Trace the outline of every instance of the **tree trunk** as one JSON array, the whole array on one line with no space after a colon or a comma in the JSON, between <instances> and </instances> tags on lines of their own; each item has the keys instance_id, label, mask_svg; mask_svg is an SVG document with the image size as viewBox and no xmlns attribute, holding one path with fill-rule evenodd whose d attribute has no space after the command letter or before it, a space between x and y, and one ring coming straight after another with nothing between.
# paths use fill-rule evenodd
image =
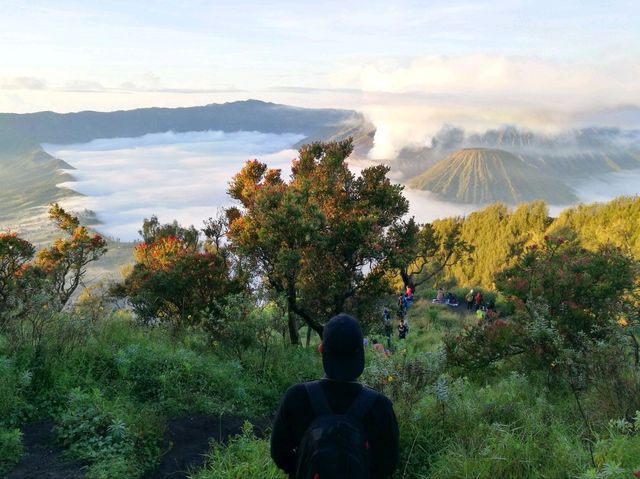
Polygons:
<instances>
[{"instance_id":1,"label":"tree trunk","mask_svg":"<svg viewBox=\"0 0 640 479\"><path fill-rule=\"evenodd\" d=\"M416 286L413 280L413 276L408 273L408 268L403 267L398 269L405 288L410 287L413 293L415 293L415 290Z\"/></svg>"},{"instance_id":2,"label":"tree trunk","mask_svg":"<svg viewBox=\"0 0 640 479\"><path fill-rule=\"evenodd\" d=\"M300 344L300 340L299 333L295 316L295 314L291 308L289 308L288 313L288 325L289 333L291 344L297 345Z\"/></svg>"}]
</instances>

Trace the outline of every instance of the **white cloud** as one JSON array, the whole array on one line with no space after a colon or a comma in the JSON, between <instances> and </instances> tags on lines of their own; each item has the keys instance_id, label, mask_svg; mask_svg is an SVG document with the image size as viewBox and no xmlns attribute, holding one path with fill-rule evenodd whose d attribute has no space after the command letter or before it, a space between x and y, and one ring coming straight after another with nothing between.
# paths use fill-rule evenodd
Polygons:
<instances>
[{"instance_id":1,"label":"white cloud","mask_svg":"<svg viewBox=\"0 0 640 479\"><path fill-rule=\"evenodd\" d=\"M514 124L536 130L555 130L580 125L587 113L614 108L623 105L640 105L640 60L634 58L606 63L565 63L528 57L514 57L480 54L455 57L431 56L417 58L406 64L390 61L378 61L350 66L333 75L332 84L338 88L357 88L363 91L362 108L371 118L378 128L372 158L392 158L403 145L428 143L432 133L445 122L473 131L510 124ZM600 125L636 127L640 125L613 125Z\"/></svg>"},{"instance_id":2,"label":"white cloud","mask_svg":"<svg viewBox=\"0 0 640 479\"><path fill-rule=\"evenodd\" d=\"M156 214L164 223L176 219L183 224L201 227L203 220L214 215L218 206L232 203L226 192L228 181L243 165L247 159L259 158L270 166L287 169L297 153L289 148L304 137L294 134L275 135L255 132L226 133L212 131L208 132L151 134L140 138L128 138L109 140L95 140L87 144L59 146L45 145L47 152L66 161L76 169L70 171L76 180L61 184L86 196L72 198L62 204L72 209L89 209L96 212L103 225L97 227L101 232L123 240L135 240L143 218Z\"/></svg>"},{"instance_id":3,"label":"white cloud","mask_svg":"<svg viewBox=\"0 0 640 479\"><path fill-rule=\"evenodd\" d=\"M0 81L0 89L11 90L42 90L46 89L47 85L46 81L41 78L30 76L22 76L20 77L5 78Z\"/></svg>"}]
</instances>

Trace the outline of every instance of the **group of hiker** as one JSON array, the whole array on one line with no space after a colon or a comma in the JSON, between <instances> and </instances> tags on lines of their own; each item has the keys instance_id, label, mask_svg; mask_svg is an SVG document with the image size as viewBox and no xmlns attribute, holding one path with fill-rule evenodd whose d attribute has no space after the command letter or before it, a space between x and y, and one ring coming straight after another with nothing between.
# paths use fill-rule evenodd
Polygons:
<instances>
[{"instance_id":1,"label":"group of hiker","mask_svg":"<svg viewBox=\"0 0 640 479\"><path fill-rule=\"evenodd\" d=\"M432 303L437 304L445 304L454 307L458 307L458 300L456 296L451 292L447 292L442 288L438 288L436 296L432 301Z\"/></svg>"},{"instance_id":2,"label":"group of hiker","mask_svg":"<svg viewBox=\"0 0 640 479\"><path fill-rule=\"evenodd\" d=\"M479 320L483 320L490 319L497 315L495 307L495 301L492 299L487 302L485 302L483 295L480 291L475 292L472 288L465 297L467 305L467 310L474 313Z\"/></svg>"},{"instance_id":3,"label":"group of hiker","mask_svg":"<svg viewBox=\"0 0 640 479\"><path fill-rule=\"evenodd\" d=\"M409 331L409 325L407 317L407 313L413 301L413 291L411 287L407 286L406 291L400 293L397 299L397 306L396 313L398 333L398 339L405 339ZM391 340L393 329L391 322L391 313L388 307L386 305L383 309L383 319L385 335L387 339L387 345L389 350L391 350Z\"/></svg>"}]
</instances>

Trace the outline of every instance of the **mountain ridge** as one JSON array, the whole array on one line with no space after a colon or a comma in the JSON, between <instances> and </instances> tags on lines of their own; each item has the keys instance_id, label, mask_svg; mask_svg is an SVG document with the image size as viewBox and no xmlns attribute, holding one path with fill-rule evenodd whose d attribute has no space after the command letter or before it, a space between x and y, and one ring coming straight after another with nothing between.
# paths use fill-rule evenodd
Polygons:
<instances>
[{"instance_id":1,"label":"mountain ridge","mask_svg":"<svg viewBox=\"0 0 640 479\"><path fill-rule=\"evenodd\" d=\"M49 111L22 114L0 113L0 149L21 149L25 144L32 147L44 143L65 144L82 143L101 138L136 137L151 133L217 130L227 132L243 130L267 133L304 133L306 142L339 136L340 129L355 126L372 129L362 114L351 110L301 108L254 100L245 100L219 104L214 103L202 106L173 108L153 107L109 112L87 111L67 113L57 113Z\"/></svg>"}]
</instances>

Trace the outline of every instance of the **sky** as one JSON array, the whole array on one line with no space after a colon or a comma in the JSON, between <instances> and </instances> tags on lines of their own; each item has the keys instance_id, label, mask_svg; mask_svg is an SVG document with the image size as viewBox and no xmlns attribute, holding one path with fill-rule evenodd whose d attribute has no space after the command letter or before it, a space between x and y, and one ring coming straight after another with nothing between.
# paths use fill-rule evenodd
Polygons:
<instances>
[{"instance_id":1,"label":"sky","mask_svg":"<svg viewBox=\"0 0 640 479\"><path fill-rule=\"evenodd\" d=\"M284 0L223 1L185 0L178 1L0 0L0 112L112 110L149 106L189 106L253 98L298 106L350 108L365 112L378 128L373 157L386 158L408 143L428 145L432 134L444 123L475 130L512 123L540 131L594 125L640 128L640 1L555 0L435 1L386 0L305 2Z\"/></svg>"}]
</instances>

